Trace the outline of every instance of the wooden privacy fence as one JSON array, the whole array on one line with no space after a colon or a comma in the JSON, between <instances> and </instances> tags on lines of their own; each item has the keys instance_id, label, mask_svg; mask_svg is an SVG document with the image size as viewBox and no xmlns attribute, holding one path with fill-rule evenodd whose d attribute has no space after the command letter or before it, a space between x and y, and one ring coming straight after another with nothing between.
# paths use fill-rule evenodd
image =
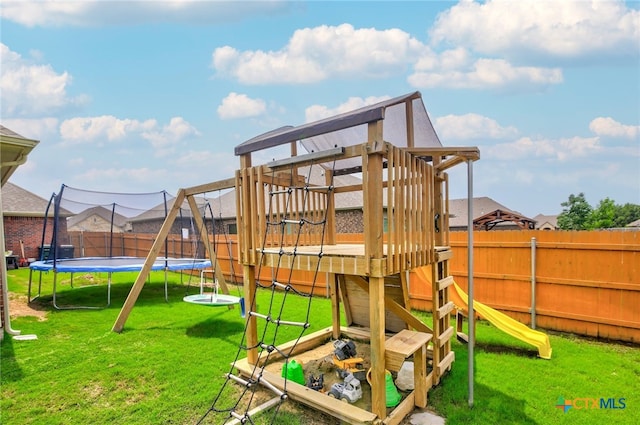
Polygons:
<instances>
[{"instance_id":1,"label":"wooden privacy fence","mask_svg":"<svg viewBox=\"0 0 640 425\"><path fill-rule=\"evenodd\" d=\"M600 231L578 232L554 231L518 231L474 231L474 298L524 323L541 328L640 343L640 231ZM113 255L146 256L155 238L155 234L114 234L85 232L81 235L71 233L71 242L75 247L75 256L105 256L111 248ZM238 243L235 235L216 237L216 250L221 268L227 280L242 283L242 269L238 263ZM467 232L450 232L450 244L454 255L450 263L452 276L462 288L467 290ZM328 296L326 274L322 273L315 280L312 272L294 271L291 281L299 290L321 296ZM193 239L185 240L179 235L168 235L168 256L189 258L204 255L203 247ZM428 310L431 306L431 290L414 284L410 288L410 298L413 308ZM337 234L337 243L363 243L363 234ZM272 279L272 269L263 267L259 277L263 281ZM278 276L282 281L290 278L286 276ZM536 304L532 316L532 300ZM531 243L535 237L535 248Z\"/></svg>"},{"instance_id":2,"label":"wooden privacy fence","mask_svg":"<svg viewBox=\"0 0 640 425\"><path fill-rule=\"evenodd\" d=\"M640 343L640 231L476 231L474 235L474 298L527 324L542 328L604 338ZM467 232L452 232L450 242L452 249L451 273L458 284L466 291L468 282L467 265ZM430 299L430 292L425 293L418 288L412 288L411 295L415 301Z\"/></svg>"}]
</instances>

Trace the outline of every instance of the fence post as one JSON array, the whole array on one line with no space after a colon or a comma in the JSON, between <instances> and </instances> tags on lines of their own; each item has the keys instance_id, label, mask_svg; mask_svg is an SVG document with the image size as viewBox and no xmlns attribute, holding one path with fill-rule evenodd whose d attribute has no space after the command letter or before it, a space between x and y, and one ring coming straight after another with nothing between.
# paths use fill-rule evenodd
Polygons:
<instances>
[{"instance_id":1,"label":"fence post","mask_svg":"<svg viewBox=\"0 0 640 425\"><path fill-rule=\"evenodd\" d=\"M531 328L536 330L536 238L532 236L531 241Z\"/></svg>"}]
</instances>

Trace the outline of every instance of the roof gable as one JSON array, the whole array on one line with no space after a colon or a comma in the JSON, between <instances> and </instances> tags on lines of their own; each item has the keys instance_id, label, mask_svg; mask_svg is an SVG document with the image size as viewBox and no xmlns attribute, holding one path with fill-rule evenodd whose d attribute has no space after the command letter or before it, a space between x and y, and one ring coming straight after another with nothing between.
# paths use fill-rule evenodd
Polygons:
<instances>
[{"instance_id":1,"label":"roof gable","mask_svg":"<svg viewBox=\"0 0 640 425\"><path fill-rule=\"evenodd\" d=\"M3 214L7 216L21 216L44 217L49 201L34 194L8 181L2 188L2 204Z\"/></svg>"}]
</instances>

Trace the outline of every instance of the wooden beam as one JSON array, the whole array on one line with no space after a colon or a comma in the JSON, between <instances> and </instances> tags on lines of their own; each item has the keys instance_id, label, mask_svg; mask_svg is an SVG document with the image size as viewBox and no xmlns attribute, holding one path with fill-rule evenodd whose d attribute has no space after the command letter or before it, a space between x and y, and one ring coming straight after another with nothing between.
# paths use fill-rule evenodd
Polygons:
<instances>
[{"instance_id":1,"label":"wooden beam","mask_svg":"<svg viewBox=\"0 0 640 425\"><path fill-rule=\"evenodd\" d=\"M332 306L332 338L336 340L340 338L340 289L338 281L339 277L333 273L327 273L327 278L329 283L329 287L330 295Z\"/></svg>"},{"instance_id":2,"label":"wooden beam","mask_svg":"<svg viewBox=\"0 0 640 425\"><path fill-rule=\"evenodd\" d=\"M466 158L462 156L454 156L442 162L436 167L436 172L440 173L445 171L461 163L466 162Z\"/></svg>"},{"instance_id":3,"label":"wooden beam","mask_svg":"<svg viewBox=\"0 0 640 425\"><path fill-rule=\"evenodd\" d=\"M256 279L255 266L247 264L243 265L243 266L243 278L245 305L246 331L246 345L249 347L255 347L258 341L257 330L257 324L256 317L249 313L256 311L256 285L255 283ZM255 364L258 360L258 352L257 348L252 348L247 351L247 359L251 364Z\"/></svg>"},{"instance_id":4,"label":"wooden beam","mask_svg":"<svg viewBox=\"0 0 640 425\"><path fill-rule=\"evenodd\" d=\"M383 247L383 213L382 180L383 158L382 152L385 147L383 140L383 130L382 121L368 123L368 140L363 153L364 197L365 219L365 257L368 263L381 260L384 256ZM385 307L384 302L385 296L384 277L373 276L369 277L369 313L371 333L370 347L371 351L371 364L372 412L382 419L386 418L385 363ZM367 271L372 272L370 265Z\"/></svg>"},{"instance_id":5,"label":"wooden beam","mask_svg":"<svg viewBox=\"0 0 640 425\"><path fill-rule=\"evenodd\" d=\"M338 275L338 279L339 293L342 301L343 309L344 307L346 325L350 326L354 324L353 318L349 296L346 286L345 276L342 274Z\"/></svg>"},{"instance_id":6,"label":"wooden beam","mask_svg":"<svg viewBox=\"0 0 640 425\"><path fill-rule=\"evenodd\" d=\"M138 275L112 328L114 332L122 332L125 323L143 287L157 257L164 244L182 204L185 197L185 189L180 189L168 214L164 221L141 270Z\"/></svg>"},{"instance_id":7,"label":"wooden beam","mask_svg":"<svg viewBox=\"0 0 640 425\"><path fill-rule=\"evenodd\" d=\"M329 327L330 328L325 328L304 336L297 340L293 340L282 344L276 347L276 349L268 355L269 364L280 360L284 357L279 353L286 353L289 357L304 353L318 347L332 338L333 328ZM258 362L258 366L262 367L265 366L267 360L266 356L262 356Z\"/></svg>"},{"instance_id":8,"label":"wooden beam","mask_svg":"<svg viewBox=\"0 0 640 425\"><path fill-rule=\"evenodd\" d=\"M405 417L415 409L415 391L412 391L389 415L382 423L385 425L399 425L405 418Z\"/></svg>"},{"instance_id":9,"label":"wooden beam","mask_svg":"<svg viewBox=\"0 0 640 425\"><path fill-rule=\"evenodd\" d=\"M185 195L195 195L227 189L234 188L235 186L235 177L227 179L195 186L183 189L185 190Z\"/></svg>"},{"instance_id":10,"label":"wooden beam","mask_svg":"<svg viewBox=\"0 0 640 425\"><path fill-rule=\"evenodd\" d=\"M413 148L406 148L406 151L416 156L429 156L433 157L454 156L460 156L474 161L480 159L479 147L415 147Z\"/></svg>"},{"instance_id":11,"label":"wooden beam","mask_svg":"<svg viewBox=\"0 0 640 425\"><path fill-rule=\"evenodd\" d=\"M294 156L291 157L273 161L265 165L271 169L276 170L290 167L293 165L300 167L314 164L318 164L322 160L330 161L334 159L339 159L344 155L345 149L342 147L338 147L323 151L313 152L304 155Z\"/></svg>"}]
</instances>

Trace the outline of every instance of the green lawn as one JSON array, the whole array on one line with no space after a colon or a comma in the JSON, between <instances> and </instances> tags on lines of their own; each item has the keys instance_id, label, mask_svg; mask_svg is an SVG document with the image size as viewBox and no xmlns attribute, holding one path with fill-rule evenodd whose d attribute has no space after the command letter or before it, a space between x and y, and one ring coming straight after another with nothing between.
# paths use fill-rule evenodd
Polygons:
<instances>
[{"instance_id":1,"label":"green lawn","mask_svg":"<svg viewBox=\"0 0 640 425\"><path fill-rule=\"evenodd\" d=\"M223 376L237 352L244 328L238 309L212 308L181 302L189 278L170 273L169 302L163 300L163 273L155 273L143 291L121 335L110 331L135 277L134 272L113 274L112 307L99 310L54 310L50 308L51 274L44 275L43 298L37 305L47 310L46 320L40 321L34 317L21 317L13 320L12 327L39 337L34 341L17 341L5 335L1 353L1 424L193 424L205 413L221 387ZM446 417L448 424L640 424L640 349L619 344L602 343L565 335L552 335L553 358L549 361L535 358L535 349L500 332L483 321L477 326L475 405L471 410L467 403L467 347L454 341L456 357L452 372L429 395L429 408ZM57 303L101 304L106 300L106 285L68 291L68 276L60 275L62 289ZM555 407L560 396L566 400L614 398L619 408L619 398L624 398L625 409L571 409L566 413ZM288 402L277 422L286 424L329 423L329 419ZM315 298L312 303L310 332L330 325L330 303L324 298ZM28 269L8 271L11 296L26 295ZM303 319L307 311L304 302L297 300L287 318ZM268 303L270 293L261 292L257 303ZM592 401L577 400L577 405L592 407ZM285 341L295 336L285 332L277 339ZM94 280L105 281L106 274L93 274ZM196 291L194 278L191 283L191 294ZM79 284L84 276L77 276L75 283Z\"/></svg>"}]
</instances>

